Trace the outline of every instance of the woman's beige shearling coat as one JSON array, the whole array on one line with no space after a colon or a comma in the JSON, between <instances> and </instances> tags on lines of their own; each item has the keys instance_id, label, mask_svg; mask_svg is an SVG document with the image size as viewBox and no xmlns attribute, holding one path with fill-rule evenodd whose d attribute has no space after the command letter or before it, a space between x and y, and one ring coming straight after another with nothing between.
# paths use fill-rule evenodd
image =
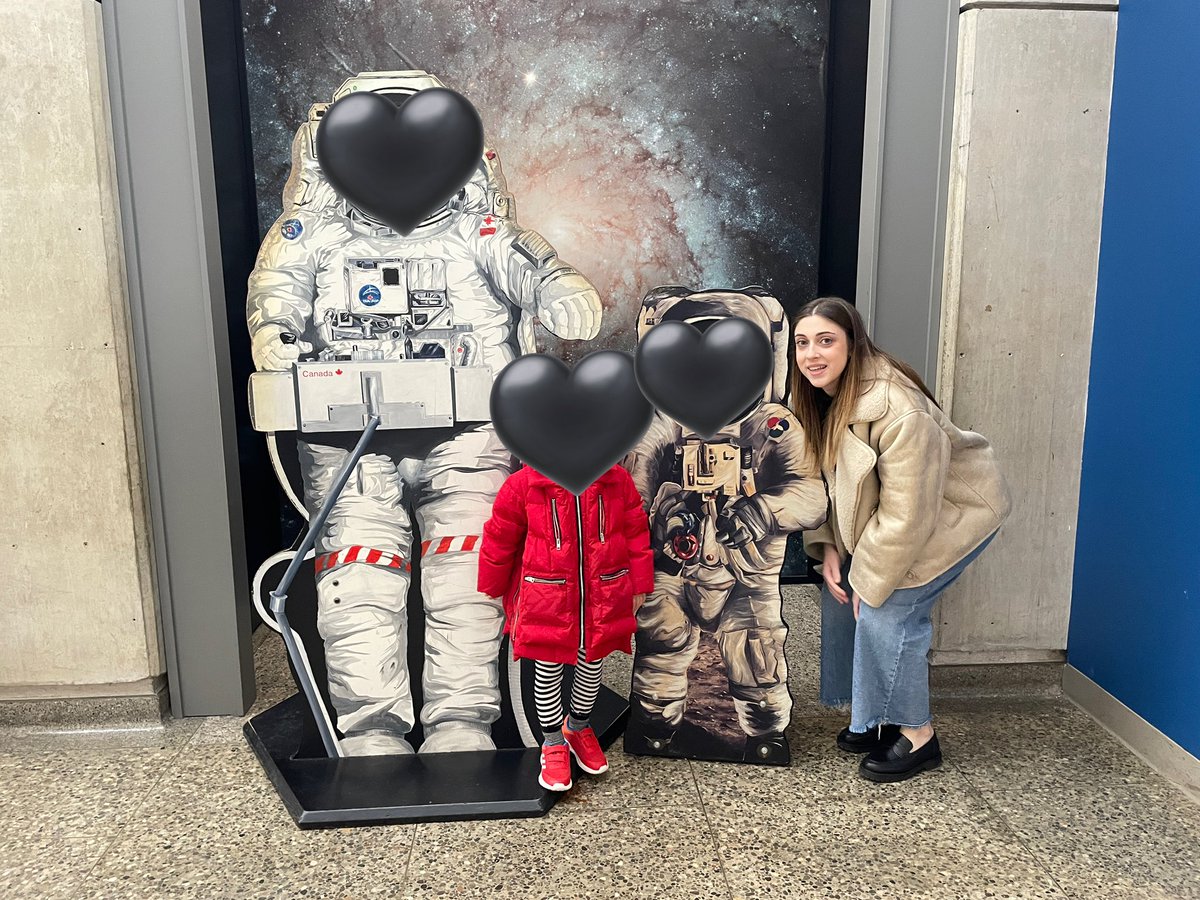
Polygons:
<instances>
[{"instance_id":1,"label":"woman's beige shearling coat","mask_svg":"<svg viewBox=\"0 0 1200 900\"><path fill-rule=\"evenodd\" d=\"M805 550L814 558L823 561L823 543L835 543L843 559L853 553L850 583L863 602L878 608L894 590L924 586L954 566L999 528L1012 508L1008 490L986 438L960 428L903 374L881 360L864 382L866 386L856 405L848 431L842 437L834 471L824 473L829 487L830 515L825 525L804 535Z\"/></svg>"}]
</instances>

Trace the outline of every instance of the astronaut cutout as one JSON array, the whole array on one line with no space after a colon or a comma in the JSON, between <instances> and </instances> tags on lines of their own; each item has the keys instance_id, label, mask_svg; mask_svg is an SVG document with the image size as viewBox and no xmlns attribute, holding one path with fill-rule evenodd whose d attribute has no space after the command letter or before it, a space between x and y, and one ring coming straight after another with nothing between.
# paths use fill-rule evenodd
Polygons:
<instances>
[{"instance_id":1,"label":"astronaut cutout","mask_svg":"<svg viewBox=\"0 0 1200 900\"><path fill-rule=\"evenodd\" d=\"M735 314L761 326L772 342L774 367L762 400L708 441L660 413L626 463L649 510L656 564L656 590L639 611L632 688L632 719L626 734L626 749L636 753L692 756L688 749L670 743L685 716L688 691L688 669L696 655L702 630L713 634L722 654L738 722L747 737L744 760L770 763L788 760L783 732L790 719L792 701L788 691L779 577L789 531L817 527L826 518L826 491L820 474L804 475L804 434L785 405L789 349L786 316L778 301L761 289L692 292L684 288L660 288L645 297L638 323L639 338L660 321L687 321L701 328Z\"/></svg>"},{"instance_id":2,"label":"astronaut cutout","mask_svg":"<svg viewBox=\"0 0 1200 900\"><path fill-rule=\"evenodd\" d=\"M583 340L596 337L602 312L598 294L586 278L560 260L547 240L517 225L495 151L487 150L475 176L459 195L404 237L339 198L322 176L312 142L326 105L316 104L295 137L283 212L263 242L249 284L247 314L256 368L288 371L304 355L321 360L404 360L404 366L491 367L472 403L485 409L490 381L516 354L533 350L534 317L561 338ZM494 749L489 729L500 713L498 661L503 609L475 589L479 536L499 487L514 465L489 423L455 421L448 427L421 427L422 403L408 403L412 424L379 431L352 475L316 542L318 630L324 642L330 692L346 756L414 752L406 737L416 720L407 664L407 599L412 561L414 516L421 533L421 585L426 622L422 752ZM298 436L306 506L310 516L319 509L358 434L333 432ZM423 71L363 73L343 83L332 100L365 89L399 101L441 81Z\"/></svg>"}]
</instances>

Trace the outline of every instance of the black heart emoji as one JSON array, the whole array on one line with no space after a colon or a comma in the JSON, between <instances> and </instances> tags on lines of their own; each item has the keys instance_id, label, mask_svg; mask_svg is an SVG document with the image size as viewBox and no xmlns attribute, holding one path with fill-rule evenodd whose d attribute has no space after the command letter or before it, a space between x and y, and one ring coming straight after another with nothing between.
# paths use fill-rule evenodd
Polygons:
<instances>
[{"instance_id":1,"label":"black heart emoji","mask_svg":"<svg viewBox=\"0 0 1200 900\"><path fill-rule=\"evenodd\" d=\"M445 88L428 88L413 95L399 106L380 94L369 92L352 93L333 104L323 116L315 137L317 157L329 182L340 195L365 213L407 235L427 217L449 201L469 181L480 161L484 145L483 124L476 109L461 94Z\"/></svg>"},{"instance_id":2,"label":"black heart emoji","mask_svg":"<svg viewBox=\"0 0 1200 900\"><path fill-rule=\"evenodd\" d=\"M759 327L740 317L730 317L717 322L703 331L686 322L668 321L654 326L640 339L636 355L636 376L643 393L662 412L707 439L740 416L761 396L771 376L773 364L770 341Z\"/></svg>"},{"instance_id":3,"label":"black heart emoji","mask_svg":"<svg viewBox=\"0 0 1200 900\"><path fill-rule=\"evenodd\" d=\"M519 459L573 493L580 494L638 443L653 419L653 409L638 387L632 358L626 351L601 350L584 357L572 370L558 359L541 353L522 356L505 367L493 384L490 402L491 414L497 435Z\"/></svg>"}]
</instances>

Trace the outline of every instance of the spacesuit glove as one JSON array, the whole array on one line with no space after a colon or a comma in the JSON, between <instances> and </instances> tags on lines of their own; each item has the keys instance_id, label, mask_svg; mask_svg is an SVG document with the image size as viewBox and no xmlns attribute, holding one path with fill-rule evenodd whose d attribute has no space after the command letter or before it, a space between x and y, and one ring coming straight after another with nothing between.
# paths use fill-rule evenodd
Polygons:
<instances>
[{"instance_id":1,"label":"spacesuit glove","mask_svg":"<svg viewBox=\"0 0 1200 900\"><path fill-rule=\"evenodd\" d=\"M748 497L741 497L731 503L724 515L718 517L717 526L717 540L736 550L751 542L760 540L775 528L775 519L761 496L755 495Z\"/></svg>"},{"instance_id":2,"label":"spacesuit glove","mask_svg":"<svg viewBox=\"0 0 1200 900\"><path fill-rule=\"evenodd\" d=\"M254 363L257 370L284 371L289 370L302 354L312 352L312 345L297 338L292 332L280 325L268 324L258 329L253 335L251 350Z\"/></svg>"},{"instance_id":3,"label":"spacesuit glove","mask_svg":"<svg viewBox=\"0 0 1200 900\"><path fill-rule=\"evenodd\" d=\"M599 332L602 313L602 306L598 292L585 277L575 271L567 271L540 285L535 313L542 325L560 338L575 340L592 340Z\"/></svg>"},{"instance_id":4,"label":"spacesuit glove","mask_svg":"<svg viewBox=\"0 0 1200 900\"><path fill-rule=\"evenodd\" d=\"M687 512L682 486L668 481L661 486L650 511L652 546L661 546L667 539L671 532L682 524L681 514Z\"/></svg>"},{"instance_id":5,"label":"spacesuit glove","mask_svg":"<svg viewBox=\"0 0 1200 900\"><path fill-rule=\"evenodd\" d=\"M676 575L683 560L675 551L675 535L688 524L685 517L689 516L681 485L671 482L667 482L661 485L650 508L651 545L654 555L656 568Z\"/></svg>"}]
</instances>

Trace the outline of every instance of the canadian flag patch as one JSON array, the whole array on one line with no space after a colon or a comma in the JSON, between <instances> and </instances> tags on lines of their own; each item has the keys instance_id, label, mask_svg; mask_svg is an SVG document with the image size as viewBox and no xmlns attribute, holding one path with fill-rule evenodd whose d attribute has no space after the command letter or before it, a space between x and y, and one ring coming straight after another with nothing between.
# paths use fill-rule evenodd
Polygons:
<instances>
[{"instance_id":1,"label":"canadian flag patch","mask_svg":"<svg viewBox=\"0 0 1200 900\"><path fill-rule=\"evenodd\" d=\"M485 236L496 234L495 219L490 214L482 220L482 226L479 230L479 236Z\"/></svg>"}]
</instances>

